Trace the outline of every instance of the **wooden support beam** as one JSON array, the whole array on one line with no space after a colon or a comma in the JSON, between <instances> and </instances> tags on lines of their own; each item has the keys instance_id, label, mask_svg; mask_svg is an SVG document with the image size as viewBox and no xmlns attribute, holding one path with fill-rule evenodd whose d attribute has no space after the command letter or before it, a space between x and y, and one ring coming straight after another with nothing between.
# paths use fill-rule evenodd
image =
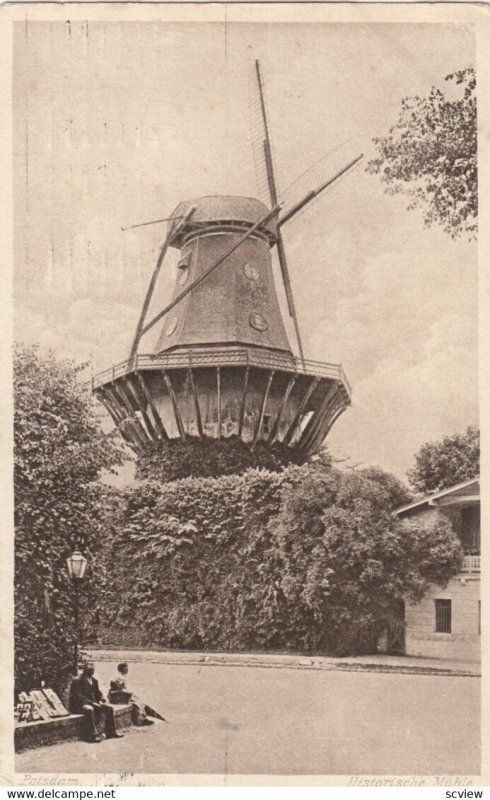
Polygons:
<instances>
[{"instance_id":1,"label":"wooden support beam","mask_svg":"<svg viewBox=\"0 0 490 800\"><path fill-rule=\"evenodd\" d=\"M311 446L312 448L319 435L325 420L329 419L335 406L335 400L333 400L324 408L314 415L314 423L309 430L307 436L300 438L299 447L301 450L308 451Z\"/></svg>"},{"instance_id":2,"label":"wooden support beam","mask_svg":"<svg viewBox=\"0 0 490 800\"><path fill-rule=\"evenodd\" d=\"M198 397L196 390L192 368L189 366L188 373L190 382L193 396L196 419L199 439L203 439L203 434L202 421Z\"/></svg>"},{"instance_id":3,"label":"wooden support beam","mask_svg":"<svg viewBox=\"0 0 490 800\"><path fill-rule=\"evenodd\" d=\"M108 402L103 396L100 390L95 390L95 394L100 403L104 406L105 409L109 414L113 422L117 428L119 421Z\"/></svg>"},{"instance_id":4,"label":"wooden support beam","mask_svg":"<svg viewBox=\"0 0 490 800\"><path fill-rule=\"evenodd\" d=\"M128 421L131 427L135 432L138 439L142 446L145 446L151 439L141 423L135 414L135 409L134 404L128 395L127 390L120 380L120 382L112 384L112 389L114 393L121 401L127 410L128 414Z\"/></svg>"},{"instance_id":5,"label":"wooden support beam","mask_svg":"<svg viewBox=\"0 0 490 800\"><path fill-rule=\"evenodd\" d=\"M106 410L111 417L116 427L119 431L122 437L128 445L132 446L132 441L125 431L121 426L121 419L114 410L111 402L105 394L103 390L99 388L100 389L95 390L95 394L97 398L104 406Z\"/></svg>"},{"instance_id":6,"label":"wooden support beam","mask_svg":"<svg viewBox=\"0 0 490 800\"><path fill-rule=\"evenodd\" d=\"M162 370L163 378L169 394L171 401L177 426L179 431L179 434L182 439L186 439L186 434L183 423L178 406L177 400L173 386L170 377L166 371L167 370Z\"/></svg>"},{"instance_id":7,"label":"wooden support beam","mask_svg":"<svg viewBox=\"0 0 490 800\"><path fill-rule=\"evenodd\" d=\"M242 398L240 414L238 430L238 437L241 438L243 427L245 415L246 406L246 402L248 387L250 368L247 366L245 370L244 377L244 381Z\"/></svg>"},{"instance_id":8,"label":"wooden support beam","mask_svg":"<svg viewBox=\"0 0 490 800\"><path fill-rule=\"evenodd\" d=\"M279 430L282 417L286 408L289 397L294 386L298 376L296 374L291 377L288 383L285 394L284 394L278 414L272 428L268 441L271 445L274 443L278 435Z\"/></svg>"},{"instance_id":9,"label":"wooden support beam","mask_svg":"<svg viewBox=\"0 0 490 800\"><path fill-rule=\"evenodd\" d=\"M108 386L102 386L99 390L102 394L106 407L111 409L113 415L116 419L118 423L122 421L125 417L119 406L119 401L115 399L113 394L110 391Z\"/></svg>"},{"instance_id":10,"label":"wooden support beam","mask_svg":"<svg viewBox=\"0 0 490 800\"><path fill-rule=\"evenodd\" d=\"M114 415L117 421L117 426L123 438L129 445L133 449L139 452L141 448L140 441L130 425L128 423L129 421L127 417L120 407L120 402L115 394L106 386L104 389L104 395L107 403L107 407L111 406Z\"/></svg>"},{"instance_id":11,"label":"wooden support beam","mask_svg":"<svg viewBox=\"0 0 490 800\"><path fill-rule=\"evenodd\" d=\"M323 424L307 449L306 452L308 456L312 454L318 450L321 443L325 438L335 422L341 414L345 411L348 406L343 402L332 414L332 409L330 409L324 420Z\"/></svg>"},{"instance_id":12,"label":"wooden support beam","mask_svg":"<svg viewBox=\"0 0 490 800\"><path fill-rule=\"evenodd\" d=\"M157 441L158 437L157 432L147 412L144 399L141 395L139 386L133 376L126 375L125 384L128 391L131 394L141 413L149 434L153 441Z\"/></svg>"},{"instance_id":13,"label":"wooden support beam","mask_svg":"<svg viewBox=\"0 0 490 800\"><path fill-rule=\"evenodd\" d=\"M264 416L267 400L269 395L270 389L275 372L272 370L269 374L266 384L262 400L260 412L256 430L252 443L251 447L252 451L255 447L259 438Z\"/></svg>"},{"instance_id":14,"label":"wooden support beam","mask_svg":"<svg viewBox=\"0 0 490 800\"><path fill-rule=\"evenodd\" d=\"M216 373L217 379L217 438L221 440L221 372L220 367L217 367Z\"/></svg>"},{"instance_id":15,"label":"wooden support beam","mask_svg":"<svg viewBox=\"0 0 490 800\"><path fill-rule=\"evenodd\" d=\"M127 418L128 414L132 417L134 413L134 409L131 403L128 399L125 392L120 385L113 382L111 386L111 390L113 394L119 402L119 407L121 410L121 406L125 411L124 418Z\"/></svg>"},{"instance_id":16,"label":"wooden support beam","mask_svg":"<svg viewBox=\"0 0 490 800\"><path fill-rule=\"evenodd\" d=\"M320 405L307 424L297 445L302 449L308 447L310 441L315 435L330 407L335 401L335 397L339 390L338 385L334 383L329 390L323 399Z\"/></svg>"},{"instance_id":17,"label":"wooden support beam","mask_svg":"<svg viewBox=\"0 0 490 800\"><path fill-rule=\"evenodd\" d=\"M120 429L124 429L126 433L130 438L132 442L131 446L135 450L140 453L144 451L145 447L141 440L141 437L135 426L132 421L126 417L120 424Z\"/></svg>"},{"instance_id":18,"label":"wooden support beam","mask_svg":"<svg viewBox=\"0 0 490 800\"><path fill-rule=\"evenodd\" d=\"M316 388L321 378L315 377L311 381L295 416L282 441L285 445L290 443L299 424L308 401Z\"/></svg>"},{"instance_id":19,"label":"wooden support beam","mask_svg":"<svg viewBox=\"0 0 490 800\"><path fill-rule=\"evenodd\" d=\"M110 412L124 440L133 448L138 449L139 447L139 441L131 429L128 434L127 425L127 418L123 412L121 411L119 402L112 391L105 385L101 390L105 406Z\"/></svg>"},{"instance_id":20,"label":"wooden support beam","mask_svg":"<svg viewBox=\"0 0 490 800\"><path fill-rule=\"evenodd\" d=\"M150 282L143 304L133 340L129 358L132 359L136 355L141 337L148 309L153 293L169 244L171 234L169 233L161 248Z\"/></svg>"},{"instance_id":21,"label":"wooden support beam","mask_svg":"<svg viewBox=\"0 0 490 800\"><path fill-rule=\"evenodd\" d=\"M331 407L328 414L309 449L317 450L328 434L335 422L348 407L349 403L345 402L345 397L340 397L336 402L335 407Z\"/></svg>"},{"instance_id":22,"label":"wooden support beam","mask_svg":"<svg viewBox=\"0 0 490 800\"><path fill-rule=\"evenodd\" d=\"M344 394L340 389L328 407L321 421L316 430L307 443L304 451L309 455L317 451L337 418L344 411L347 406L346 399Z\"/></svg>"},{"instance_id":23,"label":"wooden support beam","mask_svg":"<svg viewBox=\"0 0 490 800\"><path fill-rule=\"evenodd\" d=\"M150 302L152 297L159 274L172 237L176 231L176 227L185 225L190 217L196 209L193 205L179 223L172 224L165 240L161 248L148 288L142 308L135 333L130 353L130 360L136 356Z\"/></svg>"},{"instance_id":24,"label":"wooden support beam","mask_svg":"<svg viewBox=\"0 0 490 800\"><path fill-rule=\"evenodd\" d=\"M118 408L114 403L112 398L104 387L101 387L96 390L96 395L100 401L104 404L105 408L107 409L116 425L123 419L123 416Z\"/></svg>"},{"instance_id":25,"label":"wooden support beam","mask_svg":"<svg viewBox=\"0 0 490 800\"><path fill-rule=\"evenodd\" d=\"M159 433L161 439L167 441L169 438L160 416L155 406L150 392L147 386L143 375L136 371L136 377L143 393L151 410L156 427Z\"/></svg>"}]
</instances>

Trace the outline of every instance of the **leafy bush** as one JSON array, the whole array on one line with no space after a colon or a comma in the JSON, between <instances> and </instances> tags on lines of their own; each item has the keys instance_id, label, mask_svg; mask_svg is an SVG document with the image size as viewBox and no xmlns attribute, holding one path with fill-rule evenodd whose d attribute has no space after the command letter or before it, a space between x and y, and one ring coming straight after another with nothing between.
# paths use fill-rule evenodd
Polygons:
<instances>
[{"instance_id":1,"label":"leafy bush","mask_svg":"<svg viewBox=\"0 0 490 800\"><path fill-rule=\"evenodd\" d=\"M253 450L235 435L225 439L218 440L205 437L201 440L196 437L188 437L184 440L177 439L154 446L144 453L138 455L136 466L136 474L139 479L153 479L164 483L191 476L198 477L215 477L221 475L239 474L253 467L276 471L291 463L303 463L306 459L300 452L279 443L272 446L260 441Z\"/></svg>"},{"instance_id":2,"label":"leafy bush","mask_svg":"<svg viewBox=\"0 0 490 800\"><path fill-rule=\"evenodd\" d=\"M461 547L448 519L432 524L399 521L392 509L411 496L394 477L378 469L340 471L315 462L274 472L254 469L241 474L214 478L188 478L164 485L148 480L124 492L119 517L99 556L106 566L105 600L99 619L99 642L121 646L161 647L228 650L270 650L339 653L373 649L378 631L390 617L396 598L420 598L431 581L444 584L461 564Z\"/></svg>"}]
</instances>

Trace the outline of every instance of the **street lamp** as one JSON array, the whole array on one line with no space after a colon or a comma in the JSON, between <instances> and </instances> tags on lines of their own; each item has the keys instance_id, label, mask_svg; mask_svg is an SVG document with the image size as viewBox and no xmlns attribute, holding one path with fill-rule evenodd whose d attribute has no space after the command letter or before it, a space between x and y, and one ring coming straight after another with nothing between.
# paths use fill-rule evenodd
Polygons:
<instances>
[{"instance_id":1,"label":"street lamp","mask_svg":"<svg viewBox=\"0 0 490 800\"><path fill-rule=\"evenodd\" d=\"M78 654L79 632L79 583L84 577L88 563L87 560L77 548L67 560L68 572L74 585L74 600L75 622L75 640L74 663L74 675L77 676L78 670Z\"/></svg>"}]
</instances>

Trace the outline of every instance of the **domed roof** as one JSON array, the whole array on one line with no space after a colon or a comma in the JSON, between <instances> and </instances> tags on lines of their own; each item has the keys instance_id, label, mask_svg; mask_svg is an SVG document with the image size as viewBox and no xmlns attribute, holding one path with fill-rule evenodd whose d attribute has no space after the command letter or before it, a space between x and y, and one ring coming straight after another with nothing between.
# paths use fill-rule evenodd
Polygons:
<instances>
[{"instance_id":1,"label":"domed roof","mask_svg":"<svg viewBox=\"0 0 490 800\"><path fill-rule=\"evenodd\" d=\"M215 224L220 222L229 223L237 223L254 225L267 215L269 208L256 198L234 196L212 195L180 202L169 219L185 216L194 207L194 212L184 228L179 230L171 242L172 246L181 247L186 235L191 232L195 223L199 223L199 227L206 223ZM272 245L277 235L277 219L271 218L259 229L266 234Z\"/></svg>"}]
</instances>

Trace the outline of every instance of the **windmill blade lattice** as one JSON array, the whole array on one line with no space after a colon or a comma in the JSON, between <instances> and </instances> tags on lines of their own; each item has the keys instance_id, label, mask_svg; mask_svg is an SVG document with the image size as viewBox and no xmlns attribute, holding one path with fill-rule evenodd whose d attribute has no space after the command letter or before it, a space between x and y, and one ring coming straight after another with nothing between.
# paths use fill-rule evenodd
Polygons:
<instances>
[{"instance_id":1,"label":"windmill blade lattice","mask_svg":"<svg viewBox=\"0 0 490 800\"><path fill-rule=\"evenodd\" d=\"M290 211L312 190L322 186L335 176L340 176L335 178L330 185L323 189L302 208L293 218L300 217L308 207L308 209L320 199L325 197L345 179L356 165L360 150L360 134L356 133L313 163L293 180L281 193L281 199L283 203L282 217L287 217ZM350 165L346 171L339 175L346 165Z\"/></svg>"}]
</instances>

